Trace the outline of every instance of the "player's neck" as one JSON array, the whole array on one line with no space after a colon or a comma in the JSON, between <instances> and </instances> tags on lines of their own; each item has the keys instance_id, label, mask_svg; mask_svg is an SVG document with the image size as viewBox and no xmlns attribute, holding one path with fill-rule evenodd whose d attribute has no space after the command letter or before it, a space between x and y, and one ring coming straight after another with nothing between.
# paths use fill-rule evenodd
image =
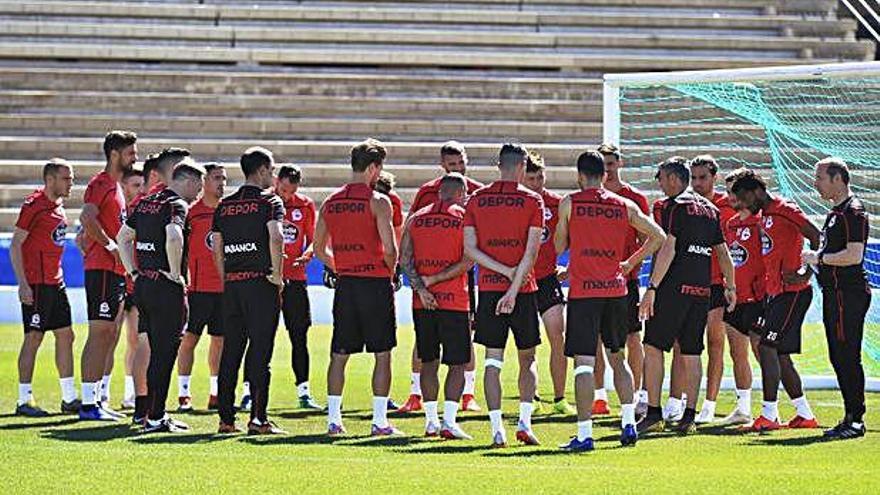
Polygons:
<instances>
[{"instance_id":1,"label":"player's neck","mask_svg":"<svg viewBox=\"0 0 880 495\"><path fill-rule=\"evenodd\" d=\"M202 200L205 205L212 208L216 208L219 204L220 197L214 196L203 195Z\"/></svg>"},{"instance_id":2,"label":"player's neck","mask_svg":"<svg viewBox=\"0 0 880 495\"><path fill-rule=\"evenodd\" d=\"M838 206L847 200L852 194L850 187L846 187L833 196L832 200L833 206Z\"/></svg>"},{"instance_id":3,"label":"player's neck","mask_svg":"<svg viewBox=\"0 0 880 495\"><path fill-rule=\"evenodd\" d=\"M55 194L50 190L46 188L44 188L44 194L45 196L50 202L55 203L60 203L61 196Z\"/></svg>"},{"instance_id":4,"label":"player's neck","mask_svg":"<svg viewBox=\"0 0 880 495\"><path fill-rule=\"evenodd\" d=\"M511 171L501 170L500 177L499 181L519 182L516 176L516 171Z\"/></svg>"},{"instance_id":5,"label":"player's neck","mask_svg":"<svg viewBox=\"0 0 880 495\"><path fill-rule=\"evenodd\" d=\"M362 184L372 189L371 182L372 184L371 178L367 174L363 173L355 173L357 172L351 174L351 178L349 182L351 184Z\"/></svg>"},{"instance_id":6,"label":"player's neck","mask_svg":"<svg viewBox=\"0 0 880 495\"><path fill-rule=\"evenodd\" d=\"M613 175L609 174L604 182L604 187L612 192L616 192L620 190L624 187L625 183L621 180L618 174Z\"/></svg>"},{"instance_id":7,"label":"player's neck","mask_svg":"<svg viewBox=\"0 0 880 495\"><path fill-rule=\"evenodd\" d=\"M121 168L114 167L112 163L108 161L105 166L104 170L112 179L116 181L120 181L123 175Z\"/></svg>"}]
</instances>

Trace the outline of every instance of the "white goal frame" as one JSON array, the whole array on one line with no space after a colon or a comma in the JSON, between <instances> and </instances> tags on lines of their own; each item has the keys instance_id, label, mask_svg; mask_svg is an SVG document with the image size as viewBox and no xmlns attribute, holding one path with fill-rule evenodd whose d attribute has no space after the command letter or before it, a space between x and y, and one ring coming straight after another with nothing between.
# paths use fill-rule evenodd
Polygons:
<instances>
[{"instance_id":1,"label":"white goal frame","mask_svg":"<svg viewBox=\"0 0 880 495\"><path fill-rule=\"evenodd\" d=\"M822 78L871 77L880 78L880 61L865 62L782 66L732 69L665 72L624 73L606 73L603 78L603 142L620 144L621 117L620 98L620 89L629 86L673 85L674 84L798 80ZM816 389L837 389L838 385L835 377L827 375L811 375L802 377L805 388ZM866 377L866 390L880 393L880 377ZM725 376L722 381L722 389L734 389L733 377ZM753 388L761 388L760 375L753 380ZM875 296L880 297L880 293L875 289Z\"/></svg>"}]
</instances>

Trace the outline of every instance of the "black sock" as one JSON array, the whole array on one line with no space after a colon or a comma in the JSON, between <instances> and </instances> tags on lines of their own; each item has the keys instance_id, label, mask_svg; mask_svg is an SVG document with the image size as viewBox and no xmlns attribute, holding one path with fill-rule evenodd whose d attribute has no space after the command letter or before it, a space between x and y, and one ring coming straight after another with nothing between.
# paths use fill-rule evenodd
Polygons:
<instances>
[{"instance_id":1,"label":"black sock","mask_svg":"<svg viewBox=\"0 0 880 495\"><path fill-rule=\"evenodd\" d=\"M693 408L685 408L683 416L681 422L694 422L696 414L696 410Z\"/></svg>"},{"instance_id":2,"label":"black sock","mask_svg":"<svg viewBox=\"0 0 880 495\"><path fill-rule=\"evenodd\" d=\"M142 418L146 417L147 413L147 396L135 396L135 403L134 418Z\"/></svg>"},{"instance_id":3,"label":"black sock","mask_svg":"<svg viewBox=\"0 0 880 495\"><path fill-rule=\"evenodd\" d=\"M554 397L554 403L557 403L564 400L564 396Z\"/></svg>"},{"instance_id":4,"label":"black sock","mask_svg":"<svg viewBox=\"0 0 880 495\"><path fill-rule=\"evenodd\" d=\"M662 408L653 406L648 406L646 415L646 419L653 420L657 420L662 419Z\"/></svg>"},{"instance_id":5,"label":"black sock","mask_svg":"<svg viewBox=\"0 0 880 495\"><path fill-rule=\"evenodd\" d=\"M534 402L542 402L541 398L536 394L535 395L533 399Z\"/></svg>"}]
</instances>

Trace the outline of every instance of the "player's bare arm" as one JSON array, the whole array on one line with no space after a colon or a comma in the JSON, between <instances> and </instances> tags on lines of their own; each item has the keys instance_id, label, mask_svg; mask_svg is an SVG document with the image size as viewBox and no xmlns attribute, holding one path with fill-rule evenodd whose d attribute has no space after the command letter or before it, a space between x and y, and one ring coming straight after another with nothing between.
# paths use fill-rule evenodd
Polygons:
<instances>
[{"instance_id":1,"label":"player's bare arm","mask_svg":"<svg viewBox=\"0 0 880 495\"><path fill-rule=\"evenodd\" d=\"M509 314L514 310L517 296L519 291L533 267L540 247L543 229L539 227L529 227L526 248L524 254L516 268L510 286L504 295L498 302L496 309L496 314Z\"/></svg>"},{"instance_id":2,"label":"player's bare arm","mask_svg":"<svg viewBox=\"0 0 880 495\"><path fill-rule=\"evenodd\" d=\"M426 284L416 270L412 240L409 231L409 221L407 221L402 236L400 250L400 264L402 269L409 279L411 287L418 295L425 308L431 310L437 309L438 306L436 300L427 288Z\"/></svg>"},{"instance_id":3,"label":"player's bare arm","mask_svg":"<svg viewBox=\"0 0 880 495\"><path fill-rule=\"evenodd\" d=\"M645 258L660 249L666 239L666 235L660 227L650 218L641 211L635 203L627 200L626 202L628 215L629 224L635 229L639 237L642 241L640 247L626 260L621 263L624 275L628 274L633 268L643 262Z\"/></svg>"},{"instance_id":4,"label":"player's bare arm","mask_svg":"<svg viewBox=\"0 0 880 495\"><path fill-rule=\"evenodd\" d=\"M313 245L315 256L327 267L334 271L336 270L332 252L329 248L330 244L330 237L323 215L320 215L317 222L315 232Z\"/></svg>"},{"instance_id":5,"label":"player's bare arm","mask_svg":"<svg viewBox=\"0 0 880 495\"><path fill-rule=\"evenodd\" d=\"M429 287L448 280L453 279L468 271L474 266L474 262L465 256L463 256L461 260L448 266L436 274L428 276L422 278L426 285Z\"/></svg>"},{"instance_id":6,"label":"player's bare arm","mask_svg":"<svg viewBox=\"0 0 880 495\"><path fill-rule=\"evenodd\" d=\"M270 259L271 259L272 271L268 278L270 282L280 287L283 283L282 276L283 251L284 252L283 244L282 223L276 220L270 220L266 225L269 235Z\"/></svg>"},{"instance_id":7,"label":"player's bare arm","mask_svg":"<svg viewBox=\"0 0 880 495\"><path fill-rule=\"evenodd\" d=\"M135 254L134 245L136 237L136 231L126 224L123 224L120 229L117 235L116 242L119 248L119 257L127 273L131 274L135 272L136 268L134 260L135 258Z\"/></svg>"},{"instance_id":8,"label":"player's bare arm","mask_svg":"<svg viewBox=\"0 0 880 495\"><path fill-rule=\"evenodd\" d=\"M558 221L554 235L554 246L557 254L560 255L568 249L569 245L569 222L571 211L571 200L567 194L559 204L558 213Z\"/></svg>"},{"instance_id":9,"label":"player's bare arm","mask_svg":"<svg viewBox=\"0 0 880 495\"><path fill-rule=\"evenodd\" d=\"M117 259L119 256L117 248L117 243L106 234L98 220L98 216L99 210L98 206L92 203L85 203L81 211L80 218L81 225L86 236L98 243L113 254Z\"/></svg>"},{"instance_id":10,"label":"player's bare arm","mask_svg":"<svg viewBox=\"0 0 880 495\"><path fill-rule=\"evenodd\" d=\"M661 284L669 269L674 258L676 249L676 237L670 234L666 238L657 254L656 254L651 275L649 281L649 286L640 303L639 310L639 319L646 320L654 316L654 301L656 294L656 288Z\"/></svg>"},{"instance_id":11,"label":"player's bare arm","mask_svg":"<svg viewBox=\"0 0 880 495\"><path fill-rule=\"evenodd\" d=\"M722 243L712 246L713 251L717 254L718 263L725 281L724 294L728 304L727 311L732 313L736 304L736 285L730 281L735 281L735 268L728 247L726 243Z\"/></svg>"},{"instance_id":12,"label":"player's bare arm","mask_svg":"<svg viewBox=\"0 0 880 495\"><path fill-rule=\"evenodd\" d=\"M19 283L18 294L21 303L29 305L34 303L33 291L27 281L24 266L22 251L23 244L29 234L26 230L16 227L11 241L10 252L10 256L16 279Z\"/></svg>"},{"instance_id":13,"label":"player's bare arm","mask_svg":"<svg viewBox=\"0 0 880 495\"><path fill-rule=\"evenodd\" d=\"M221 282L225 280L224 249L224 241L221 233L217 232L212 232L212 249L213 261L219 275Z\"/></svg>"},{"instance_id":14,"label":"player's bare arm","mask_svg":"<svg viewBox=\"0 0 880 495\"><path fill-rule=\"evenodd\" d=\"M166 240L165 245L166 253L169 269L168 273L163 273L166 277L173 282L183 286L185 282L180 271L183 256L184 236L182 227L178 224L174 223L170 223L165 227Z\"/></svg>"},{"instance_id":15,"label":"player's bare arm","mask_svg":"<svg viewBox=\"0 0 880 495\"><path fill-rule=\"evenodd\" d=\"M384 254L384 261L386 265L393 273L396 269L398 253L395 229L392 222L393 208L390 201L387 197L376 192L371 200L371 208L375 216L377 229L383 246Z\"/></svg>"}]
</instances>

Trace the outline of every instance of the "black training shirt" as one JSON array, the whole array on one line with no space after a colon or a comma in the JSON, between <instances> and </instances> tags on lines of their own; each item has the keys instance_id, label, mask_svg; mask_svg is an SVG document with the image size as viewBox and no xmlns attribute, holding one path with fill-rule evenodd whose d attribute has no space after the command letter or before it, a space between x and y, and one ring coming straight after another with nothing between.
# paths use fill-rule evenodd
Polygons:
<instances>
[{"instance_id":1,"label":"black training shirt","mask_svg":"<svg viewBox=\"0 0 880 495\"><path fill-rule=\"evenodd\" d=\"M662 284L672 283L683 294L703 297L708 296L711 279L712 246L725 243L720 225L718 209L704 198L690 191L685 191L677 196L659 201L655 206L655 217L666 233L676 237L675 255Z\"/></svg>"},{"instance_id":2,"label":"black training shirt","mask_svg":"<svg viewBox=\"0 0 880 495\"><path fill-rule=\"evenodd\" d=\"M224 265L226 274L245 273L270 274L272 269L267 223L273 220L281 222L284 216L283 201L276 195L251 185L244 185L233 194L221 201L214 213L212 231L220 233L223 238L225 261Z\"/></svg>"},{"instance_id":3,"label":"black training shirt","mask_svg":"<svg viewBox=\"0 0 880 495\"><path fill-rule=\"evenodd\" d=\"M189 207L186 201L170 188L166 188L139 201L132 213L126 220L126 224L136 232L135 241L136 263L139 271L152 270L170 271L166 250L166 226L170 224L178 224L183 230L184 246L180 272L186 276L188 224L186 220Z\"/></svg>"},{"instance_id":4,"label":"black training shirt","mask_svg":"<svg viewBox=\"0 0 880 495\"><path fill-rule=\"evenodd\" d=\"M850 242L857 242L866 245L869 235L869 216L860 200L850 195L845 201L833 207L827 215L822 229L820 247L820 253L827 255L844 251ZM864 257L856 264L844 267L836 266L820 265L818 279L820 285L824 288L863 288L867 286L867 277L864 268Z\"/></svg>"}]
</instances>

